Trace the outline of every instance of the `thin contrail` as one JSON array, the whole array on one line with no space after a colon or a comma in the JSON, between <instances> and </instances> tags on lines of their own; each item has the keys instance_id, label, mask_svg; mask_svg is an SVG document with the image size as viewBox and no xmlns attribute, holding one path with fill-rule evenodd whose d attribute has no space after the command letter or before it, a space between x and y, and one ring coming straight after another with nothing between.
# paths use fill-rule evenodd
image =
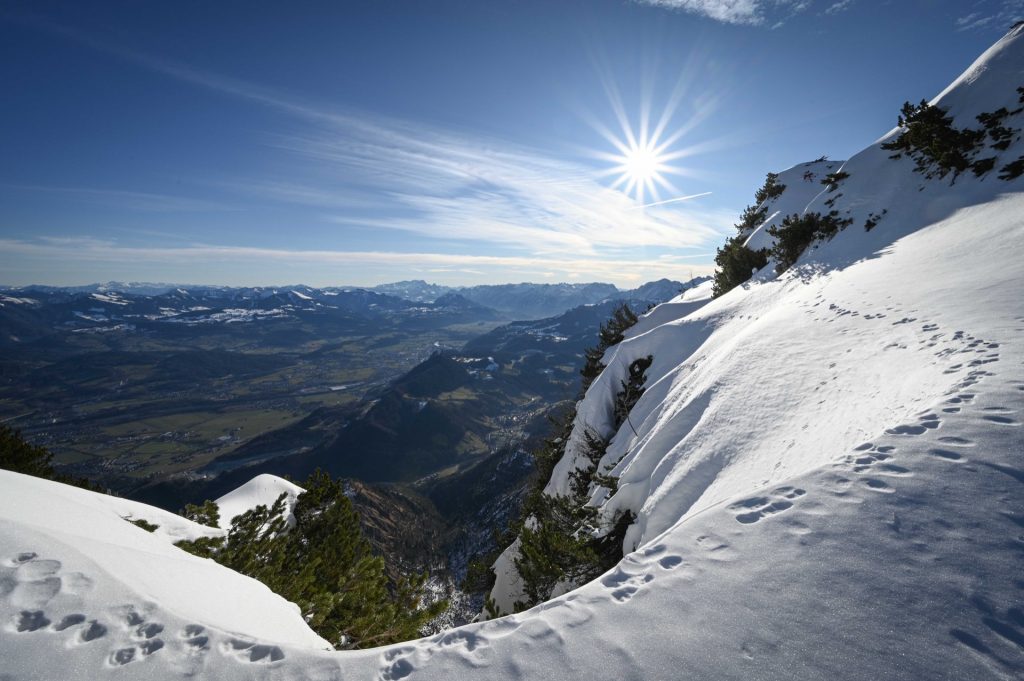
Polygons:
<instances>
[{"instance_id":1,"label":"thin contrail","mask_svg":"<svg viewBox=\"0 0 1024 681\"><path fill-rule=\"evenodd\" d=\"M637 209L658 206L672 203L685 201L713 194L710 191L706 192L690 195L665 200L636 206Z\"/></svg>"}]
</instances>

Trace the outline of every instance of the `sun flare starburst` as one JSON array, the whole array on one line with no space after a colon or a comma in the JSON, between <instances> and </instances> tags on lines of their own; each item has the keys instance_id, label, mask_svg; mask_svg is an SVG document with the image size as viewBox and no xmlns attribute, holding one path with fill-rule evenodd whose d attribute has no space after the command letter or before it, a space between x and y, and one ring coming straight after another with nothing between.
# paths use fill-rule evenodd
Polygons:
<instances>
[{"instance_id":1,"label":"sun flare starburst","mask_svg":"<svg viewBox=\"0 0 1024 681\"><path fill-rule=\"evenodd\" d=\"M663 177L663 173L671 172L672 168L663 162L659 149L650 144L630 146L621 157L621 162L613 171L621 174L619 180L616 184L624 183L626 194L635 192L638 200L642 202L645 192L656 197L658 185L672 187Z\"/></svg>"},{"instance_id":2,"label":"sun flare starburst","mask_svg":"<svg viewBox=\"0 0 1024 681\"><path fill-rule=\"evenodd\" d=\"M669 127L679 108L686 88L682 80L671 94L655 123L652 119L650 91L642 95L636 125L627 114L617 87L605 78L605 88L620 131L618 135L598 120L590 119L591 126L615 148L615 152L594 151L593 155L612 164L601 175L615 178L610 187L627 195L643 206L673 202L695 197L681 197L663 200L662 191L673 197L678 197L679 190L667 176L695 176L694 170L672 163L697 152L701 144L682 148L676 147L682 138L705 119L713 107L713 103L707 100L694 102L692 113L682 124L669 131Z\"/></svg>"}]
</instances>

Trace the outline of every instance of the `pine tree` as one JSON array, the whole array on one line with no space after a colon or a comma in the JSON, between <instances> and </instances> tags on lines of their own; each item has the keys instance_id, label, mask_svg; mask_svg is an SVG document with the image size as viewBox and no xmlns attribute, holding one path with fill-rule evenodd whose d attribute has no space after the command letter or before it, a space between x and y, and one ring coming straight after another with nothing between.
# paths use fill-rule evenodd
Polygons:
<instances>
[{"instance_id":1,"label":"pine tree","mask_svg":"<svg viewBox=\"0 0 1024 681\"><path fill-rule=\"evenodd\" d=\"M852 219L838 217L838 212L834 210L826 214L812 212L801 215L795 214L785 217L780 225L768 230L777 240L771 251L772 256L776 262L776 271L780 273L791 267L810 244L817 240L830 238L850 224Z\"/></svg>"},{"instance_id":2,"label":"pine tree","mask_svg":"<svg viewBox=\"0 0 1024 681\"><path fill-rule=\"evenodd\" d=\"M103 490L84 479L58 473L53 464L53 454L43 447L30 444L21 436L20 432L6 425L0 424L0 469L8 470L83 488L99 492Z\"/></svg>"},{"instance_id":3,"label":"pine tree","mask_svg":"<svg viewBox=\"0 0 1024 681\"><path fill-rule=\"evenodd\" d=\"M644 385L646 381L646 371L653 362L653 356L649 355L635 360L628 367L626 380L621 381L621 387L616 397L613 412L616 431L622 424L628 420L630 412L645 391ZM631 428L636 435L635 429L630 422Z\"/></svg>"},{"instance_id":4,"label":"pine tree","mask_svg":"<svg viewBox=\"0 0 1024 681\"><path fill-rule=\"evenodd\" d=\"M725 245L717 250L715 261L718 267L714 275L712 297L718 297L749 280L754 272L761 269L767 264L768 258L767 249L755 250L748 248L744 245L745 237L737 236L727 240Z\"/></svg>"},{"instance_id":5,"label":"pine tree","mask_svg":"<svg viewBox=\"0 0 1024 681\"><path fill-rule=\"evenodd\" d=\"M593 381L604 370L605 366L601 361L606 350L624 340L624 333L638 321L637 315L627 304L623 303L614 309L610 318L602 324L599 330L597 346L585 350L585 363L580 372L582 379L581 392L585 393Z\"/></svg>"},{"instance_id":6,"label":"pine tree","mask_svg":"<svg viewBox=\"0 0 1024 681\"><path fill-rule=\"evenodd\" d=\"M41 478L54 479L56 472L52 465L53 455L49 451L42 447L31 445L22 438L19 432L5 425L0 425L0 468Z\"/></svg>"},{"instance_id":7,"label":"pine tree","mask_svg":"<svg viewBox=\"0 0 1024 681\"><path fill-rule=\"evenodd\" d=\"M220 524L219 509L216 503L210 500L206 500L202 506L187 504L180 514L184 517L200 524L215 528L219 528Z\"/></svg>"},{"instance_id":8,"label":"pine tree","mask_svg":"<svg viewBox=\"0 0 1024 681\"><path fill-rule=\"evenodd\" d=\"M766 221L768 213L768 202L777 198L784 192L786 185L779 183L777 173L768 173L764 184L755 193L755 203L745 208L740 217L740 222L735 225L738 234L728 239L722 248L717 249L715 261L719 268L715 271L712 293L712 297L718 297L750 279L753 273L767 265L767 253L766 249L754 250L746 247L745 243L752 232Z\"/></svg>"}]
</instances>

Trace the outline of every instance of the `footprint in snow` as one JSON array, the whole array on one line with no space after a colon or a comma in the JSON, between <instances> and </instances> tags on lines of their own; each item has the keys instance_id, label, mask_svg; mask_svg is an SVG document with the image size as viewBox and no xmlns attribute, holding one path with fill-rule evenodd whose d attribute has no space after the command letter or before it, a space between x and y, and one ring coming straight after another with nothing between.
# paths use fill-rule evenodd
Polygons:
<instances>
[{"instance_id":1,"label":"footprint in snow","mask_svg":"<svg viewBox=\"0 0 1024 681\"><path fill-rule=\"evenodd\" d=\"M940 428L941 422L939 416L933 413L929 413L919 417L917 424L902 424L886 430L885 433L891 435L903 435L914 436L924 434L927 430Z\"/></svg>"},{"instance_id":2,"label":"footprint in snow","mask_svg":"<svg viewBox=\"0 0 1024 681\"><path fill-rule=\"evenodd\" d=\"M132 638L141 639L152 639L158 634L162 632L164 628L162 624L152 622L139 625L133 634Z\"/></svg>"},{"instance_id":3,"label":"footprint in snow","mask_svg":"<svg viewBox=\"0 0 1024 681\"><path fill-rule=\"evenodd\" d=\"M1020 422L1012 418L1006 416L987 414L982 416L982 418L990 422L1002 425L1013 426L1021 426Z\"/></svg>"},{"instance_id":4,"label":"footprint in snow","mask_svg":"<svg viewBox=\"0 0 1024 681\"><path fill-rule=\"evenodd\" d=\"M107 632L107 628L97 620L90 620L87 625L78 632L78 641L81 643L87 643L101 638L105 636Z\"/></svg>"},{"instance_id":5,"label":"footprint in snow","mask_svg":"<svg viewBox=\"0 0 1024 681\"><path fill-rule=\"evenodd\" d=\"M792 507L795 500L805 495L806 491L799 488L785 486L773 490L769 495L753 497L731 504L728 508L733 511L740 511L735 516L736 521L742 524L751 524L756 523L767 517L786 511Z\"/></svg>"},{"instance_id":6,"label":"footprint in snow","mask_svg":"<svg viewBox=\"0 0 1024 681\"><path fill-rule=\"evenodd\" d=\"M938 442L946 445L960 447L974 447L975 443L971 440L955 436L946 436L938 438Z\"/></svg>"},{"instance_id":7,"label":"footprint in snow","mask_svg":"<svg viewBox=\"0 0 1024 681\"><path fill-rule=\"evenodd\" d=\"M722 538L714 534L699 535L695 541L698 547L705 552L704 558L718 562L731 562L738 556L738 552L730 546L730 544Z\"/></svg>"},{"instance_id":8,"label":"footprint in snow","mask_svg":"<svg viewBox=\"0 0 1024 681\"><path fill-rule=\"evenodd\" d=\"M17 632L32 632L40 630L50 625L51 622L41 610L22 610L19 614L15 616L13 624Z\"/></svg>"},{"instance_id":9,"label":"footprint in snow","mask_svg":"<svg viewBox=\"0 0 1024 681\"><path fill-rule=\"evenodd\" d=\"M61 578L57 576L61 566L60 561L40 559L34 552L26 552L17 555L9 564L17 566L12 577L13 581L10 590L10 601L15 607L24 608L28 610L40 609L47 605L61 590Z\"/></svg>"},{"instance_id":10,"label":"footprint in snow","mask_svg":"<svg viewBox=\"0 0 1024 681\"><path fill-rule=\"evenodd\" d=\"M866 478L863 482L866 487L872 491L884 493L893 493L895 490L888 485L888 484L881 480L873 478Z\"/></svg>"},{"instance_id":11,"label":"footprint in snow","mask_svg":"<svg viewBox=\"0 0 1024 681\"><path fill-rule=\"evenodd\" d=\"M185 626L179 633L179 638L183 639L188 652L191 654L208 649L209 637L205 633L205 627L195 624L191 624Z\"/></svg>"},{"instance_id":12,"label":"footprint in snow","mask_svg":"<svg viewBox=\"0 0 1024 681\"><path fill-rule=\"evenodd\" d=\"M53 625L53 630L58 631L63 631L74 626L84 623L87 617L83 614L77 613L65 616L60 622Z\"/></svg>"},{"instance_id":13,"label":"footprint in snow","mask_svg":"<svg viewBox=\"0 0 1024 681\"><path fill-rule=\"evenodd\" d=\"M653 580L654 576L648 573L644 573L632 575L618 567L600 579L601 584L607 587L612 598L618 602L623 603L628 601L646 584Z\"/></svg>"},{"instance_id":14,"label":"footprint in snow","mask_svg":"<svg viewBox=\"0 0 1024 681\"><path fill-rule=\"evenodd\" d=\"M34 552L21 552L4 562L10 567L17 567L36 558L38 554Z\"/></svg>"},{"instance_id":15,"label":"footprint in snow","mask_svg":"<svg viewBox=\"0 0 1024 681\"><path fill-rule=\"evenodd\" d=\"M931 456L948 461L955 462L966 463L967 461L963 456L956 452L949 450L936 448L928 451Z\"/></svg>"},{"instance_id":16,"label":"footprint in snow","mask_svg":"<svg viewBox=\"0 0 1024 681\"><path fill-rule=\"evenodd\" d=\"M222 652L231 657L241 662L251 663L270 664L283 660L285 656L283 652L279 647L252 642L239 639L232 639L220 645Z\"/></svg>"}]
</instances>

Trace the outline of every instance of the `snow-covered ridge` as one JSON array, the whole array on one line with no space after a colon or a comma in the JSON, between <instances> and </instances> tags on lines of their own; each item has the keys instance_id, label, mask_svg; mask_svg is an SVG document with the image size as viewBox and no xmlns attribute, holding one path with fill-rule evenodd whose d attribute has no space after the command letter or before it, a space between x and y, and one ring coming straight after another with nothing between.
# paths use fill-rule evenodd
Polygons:
<instances>
[{"instance_id":1,"label":"snow-covered ridge","mask_svg":"<svg viewBox=\"0 0 1024 681\"><path fill-rule=\"evenodd\" d=\"M233 518L261 505L270 508L281 494L286 494L286 518L290 524L294 522L292 512L297 497L306 490L282 478L268 474L262 474L214 501L219 508L220 527L226 529L230 527Z\"/></svg>"},{"instance_id":2,"label":"snow-covered ridge","mask_svg":"<svg viewBox=\"0 0 1024 681\"><path fill-rule=\"evenodd\" d=\"M606 459L621 480L603 510L630 509L639 514L624 543L633 551L603 577L524 613L465 627L411 643L355 653L323 653L299 619L248 582L191 556L183 573L173 546L123 521L119 514L44 482L0 474L0 659L13 679L102 678L108 673L128 678L407 679L1015 679L1024 671L1024 618L1021 597L1024 509L1024 262L1024 177L1007 183L990 176L927 181L874 144L842 166L849 176L835 191L813 197L800 210L824 211L824 201L854 221L844 232L810 250L781 277L769 265L756 279L711 302L694 290L651 312L604 358L608 366L579 405L575 441L588 426L612 437ZM961 126L974 125L972 115L1010 104L1024 81L1024 41L1018 28L990 50L941 99ZM652 354L645 393L631 413L632 428L612 433L607 408L631 360ZM561 489L574 462L571 452L556 468L548 490ZM515 580L506 560L494 595L510 599ZM260 639L272 621L295 636ZM1019 139L1001 157L1007 161L1024 153ZM862 224L883 209L887 213L870 232ZM93 620L106 634L93 637Z\"/></svg>"}]
</instances>

